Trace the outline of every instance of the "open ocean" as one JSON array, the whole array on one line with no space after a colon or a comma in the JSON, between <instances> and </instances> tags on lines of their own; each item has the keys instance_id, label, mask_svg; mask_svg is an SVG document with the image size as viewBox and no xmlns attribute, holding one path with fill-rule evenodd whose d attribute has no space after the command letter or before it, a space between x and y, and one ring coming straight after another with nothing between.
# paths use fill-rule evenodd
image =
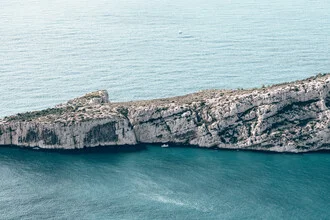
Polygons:
<instances>
[{"instance_id":1,"label":"open ocean","mask_svg":"<svg viewBox=\"0 0 330 220\"><path fill-rule=\"evenodd\" d=\"M162 0L0 0L0 117L21 112L46 108L95 90L108 89L111 101L123 101L147 99L181 95L205 89L223 89L248 88L301 79L320 73L330 73L330 0L322 0ZM0 219L193 219L330 219L330 153L292 154L270 154L266 153L185 148L164 148L148 145L144 149L134 152L117 152L99 151L82 154L34 151L20 149L0 148Z\"/></svg>"}]
</instances>

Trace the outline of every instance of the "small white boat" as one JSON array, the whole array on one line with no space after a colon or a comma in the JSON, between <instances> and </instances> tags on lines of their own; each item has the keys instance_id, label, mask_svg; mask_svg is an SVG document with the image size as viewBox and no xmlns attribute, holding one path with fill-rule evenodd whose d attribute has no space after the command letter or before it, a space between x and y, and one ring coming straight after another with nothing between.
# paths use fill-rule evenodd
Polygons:
<instances>
[{"instance_id":1,"label":"small white boat","mask_svg":"<svg viewBox=\"0 0 330 220\"><path fill-rule=\"evenodd\" d=\"M161 146L162 148L166 148L170 146L167 144L162 144Z\"/></svg>"}]
</instances>

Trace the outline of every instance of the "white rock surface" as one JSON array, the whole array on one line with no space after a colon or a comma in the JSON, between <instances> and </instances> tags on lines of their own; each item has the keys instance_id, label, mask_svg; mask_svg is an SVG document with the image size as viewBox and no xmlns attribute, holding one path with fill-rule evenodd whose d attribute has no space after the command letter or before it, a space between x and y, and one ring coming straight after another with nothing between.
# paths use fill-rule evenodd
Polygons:
<instances>
[{"instance_id":1,"label":"white rock surface","mask_svg":"<svg viewBox=\"0 0 330 220\"><path fill-rule=\"evenodd\" d=\"M57 105L55 108L15 115L0 120L0 145L13 145L25 147L35 147L51 149L74 149L88 147L115 145L133 145L143 143L169 143L204 147L259 150L283 152L303 152L330 149L329 123L330 119L330 75L319 75L305 80L252 90L211 90L174 98L122 103L110 103L108 94L105 90L89 93L82 97L71 100L64 104Z\"/></svg>"}]
</instances>

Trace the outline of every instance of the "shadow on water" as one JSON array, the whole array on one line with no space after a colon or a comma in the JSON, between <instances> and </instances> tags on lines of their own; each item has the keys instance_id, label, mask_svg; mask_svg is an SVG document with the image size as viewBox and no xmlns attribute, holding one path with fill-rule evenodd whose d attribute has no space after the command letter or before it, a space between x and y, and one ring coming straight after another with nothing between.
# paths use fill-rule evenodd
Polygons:
<instances>
[{"instance_id":1,"label":"shadow on water","mask_svg":"<svg viewBox=\"0 0 330 220\"><path fill-rule=\"evenodd\" d=\"M259 154L275 154L279 155L282 154L291 155L295 155L314 154L330 154L330 150L320 150L305 152L298 152L300 153L292 152L280 152L264 150L246 149L232 149L228 148L208 147L200 147L196 145L188 145L172 143L169 143L169 148L178 148L182 149L187 148L192 149L196 148L202 150L210 151L210 150L222 152L247 152ZM155 143L151 144L145 144L148 146L157 146L157 145L161 146L163 144L161 143Z\"/></svg>"},{"instance_id":2,"label":"shadow on water","mask_svg":"<svg viewBox=\"0 0 330 220\"><path fill-rule=\"evenodd\" d=\"M23 169L35 169L42 173L43 172L63 173L68 172L68 166L71 169L80 169L80 167L102 167L103 165L110 166L116 166L119 164L125 164L125 161L129 160L133 157L140 157L136 155L143 152L147 149L145 145L127 146L129 145L121 146L100 146L91 148L75 149L66 150L62 149L41 149L17 146L15 145L0 146L0 161L2 165L5 164L12 166L19 167Z\"/></svg>"},{"instance_id":3,"label":"shadow on water","mask_svg":"<svg viewBox=\"0 0 330 220\"><path fill-rule=\"evenodd\" d=\"M79 149L48 149L36 148L24 147L13 145L7 145L1 146L1 148L6 149L16 149L20 150L34 152L32 151L39 152L50 153L65 154L70 155L91 154L105 154L110 153L108 154L126 153L130 153L143 151L147 149L146 145L145 145L139 144L141 145L131 145L109 146L105 146L87 147Z\"/></svg>"},{"instance_id":4,"label":"shadow on water","mask_svg":"<svg viewBox=\"0 0 330 220\"><path fill-rule=\"evenodd\" d=\"M52 153L66 155L74 155L97 154L112 154L133 153L138 152L147 151L149 147L151 148L156 147L154 148L160 147L163 143L153 143L151 144L125 145L111 146L106 146L86 147L79 149L49 149L35 148L25 147L14 145L8 145L0 146L1 149L13 149L20 150L28 152L35 152ZM242 149L233 149L210 147L210 148L195 146L197 145L186 145L170 143L168 148L189 149L195 149L208 151L231 152L247 152L259 154L276 154L294 155L317 154L330 154L330 150L322 150L306 152L294 153L296 152L277 152L264 150Z\"/></svg>"}]
</instances>

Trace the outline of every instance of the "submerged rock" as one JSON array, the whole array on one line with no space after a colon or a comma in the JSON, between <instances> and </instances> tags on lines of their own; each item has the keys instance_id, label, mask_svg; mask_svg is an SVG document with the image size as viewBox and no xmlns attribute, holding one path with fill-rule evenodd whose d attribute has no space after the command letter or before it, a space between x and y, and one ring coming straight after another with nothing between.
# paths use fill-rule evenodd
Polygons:
<instances>
[{"instance_id":1,"label":"submerged rock","mask_svg":"<svg viewBox=\"0 0 330 220\"><path fill-rule=\"evenodd\" d=\"M184 96L162 99L121 103L111 103L108 98L108 94L105 90L93 92L46 110L30 112L7 117L0 121L0 145L13 145L25 147L55 149L74 149L88 147L122 145L134 145L144 143L171 143L183 145L193 145L201 147L212 148L246 149L285 152L303 152L330 149L330 135L329 131L330 111L330 75L326 74L295 82L276 85L259 89L241 90L208 90Z\"/></svg>"}]
</instances>

